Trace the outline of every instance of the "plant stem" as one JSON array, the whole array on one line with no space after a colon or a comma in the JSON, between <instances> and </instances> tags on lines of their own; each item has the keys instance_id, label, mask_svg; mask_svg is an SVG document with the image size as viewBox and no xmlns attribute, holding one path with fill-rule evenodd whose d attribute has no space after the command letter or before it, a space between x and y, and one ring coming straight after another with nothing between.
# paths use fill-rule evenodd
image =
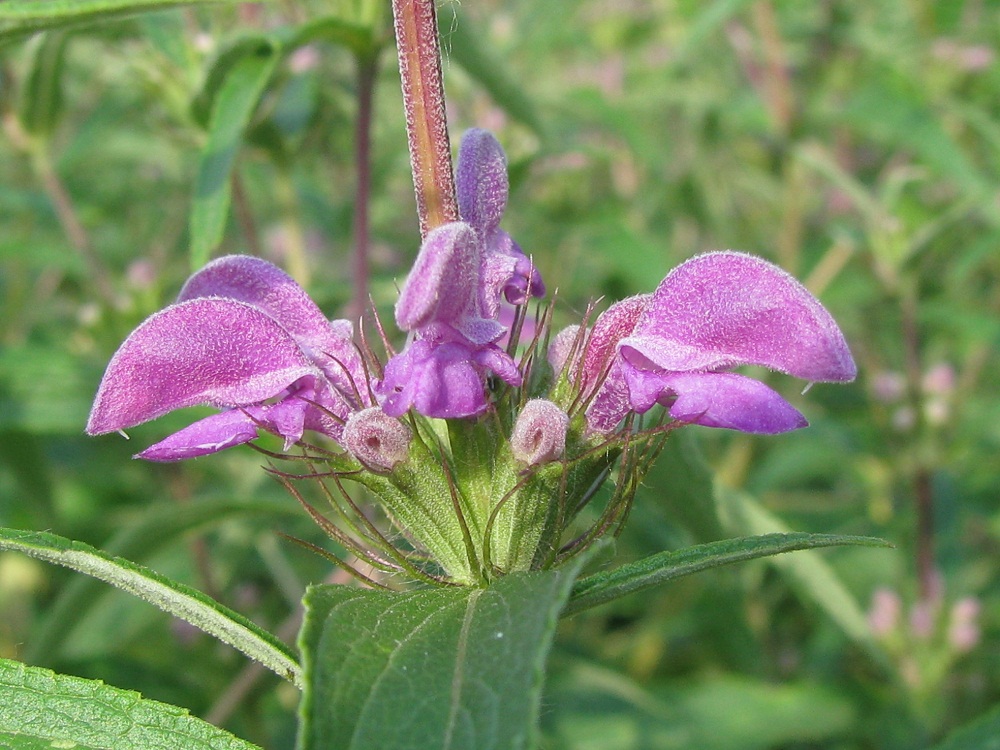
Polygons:
<instances>
[{"instance_id":1,"label":"plant stem","mask_svg":"<svg viewBox=\"0 0 1000 750\"><path fill-rule=\"evenodd\" d=\"M436 227L458 219L447 122L435 6L434 0L392 0L409 147L422 237Z\"/></svg>"},{"instance_id":2,"label":"plant stem","mask_svg":"<svg viewBox=\"0 0 1000 750\"><path fill-rule=\"evenodd\" d=\"M919 436L916 450L916 464L912 478L916 519L915 562L920 598L924 601L931 601L935 594L934 512L933 461L924 446L924 438ZM925 432L922 418L921 389L922 366L920 348L918 293L914 282L905 285L901 293L901 317L906 375L910 400L919 421L918 436Z\"/></svg>"},{"instance_id":3,"label":"plant stem","mask_svg":"<svg viewBox=\"0 0 1000 750\"><path fill-rule=\"evenodd\" d=\"M369 255L370 241L369 208L371 192L371 140L373 97L378 64L377 54L369 57L357 58L357 86L358 106L355 141L356 180L353 225L354 229L354 250L352 260L352 271L354 295L350 311L350 318L360 318L369 303Z\"/></svg>"}]
</instances>

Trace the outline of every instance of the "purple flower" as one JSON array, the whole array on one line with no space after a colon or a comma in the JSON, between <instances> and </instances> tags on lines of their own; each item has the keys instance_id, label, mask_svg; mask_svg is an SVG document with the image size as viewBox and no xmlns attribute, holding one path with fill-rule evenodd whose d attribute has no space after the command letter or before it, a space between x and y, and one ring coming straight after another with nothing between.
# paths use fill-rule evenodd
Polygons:
<instances>
[{"instance_id":1,"label":"purple flower","mask_svg":"<svg viewBox=\"0 0 1000 750\"><path fill-rule=\"evenodd\" d=\"M652 296L630 298L613 306L597 320L584 355L582 391L593 386L594 372L607 373L587 409L588 425L594 432L610 433L628 412L644 413L657 403L667 407L671 416L678 421L755 433L774 434L806 426L806 419L777 393L755 379L726 371L742 365L759 365L811 381L842 382L853 380L857 370L842 334L828 312L801 284L777 267L758 258L735 252L716 252L695 257L670 272Z\"/></svg>"},{"instance_id":2,"label":"purple flower","mask_svg":"<svg viewBox=\"0 0 1000 750\"><path fill-rule=\"evenodd\" d=\"M491 373L511 385L521 385L521 375L511 357L496 344L507 331L498 321L502 301L522 305L530 296L544 295L544 286L536 270L511 237L498 226L506 205L508 189L505 155L494 137L484 130L470 130L462 140L457 167L457 192L462 221L441 226L428 233L396 304L395 315L399 328L412 333L405 349L387 363L383 380L375 388L382 407L391 416L400 416L411 408L428 417L457 418L479 415L488 407L485 378Z\"/></svg>"},{"instance_id":3,"label":"purple flower","mask_svg":"<svg viewBox=\"0 0 1000 750\"><path fill-rule=\"evenodd\" d=\"M328 321L316 305L288 275L266 261L246 256L228 256L214 261L187 280L175 304L150 317L129 336L112 359L101 382L87 426L89 435L124 430L179 408L204 404L226 409L186 427L137 455L152 461L170 461L205 455L255 439L259 428L285 438L286 449L301 439L305 430L317 431L339 441L345 421L352 412L371 405L364 366L352 341L352 327L348 321Z\"/></svg>"},{"instance_id":4,"label":"purple flower","mask_svg":"<svg viewBox=\"0 0 1000 750\"><path fill-rule=\"evenodd\" d=\"M522 377L512 359L494 343L506 331L498 322L485 316L480 295L481 252L479 242L473 228L462 222L454 222L437 228L428 234L396 305L395 316L400 328L413 333L405 349L387 363L383 379L375 389L385 413L398 417L412 407L425 416L444 418L474 416L487 408L484 379L490 371L512 385L519 385Z\"/></svg>"},{"instance_id":5,"label":"purple flower","mask_svg":"<svg viewBox=\"0 0 1000 750\"><path fill-rule=\"evenodd\" d=\"M542 297L545 293L545 287L540 275L515 241L499 225L506 207L509 189L506 155L496 138L485 129L469 129L463 136L460 146L456 170L456 188L460 217L476 231L483 249L481 294L483 307L491 317L497 317L501 296L510 304L523 304L531 297Z\"/></svg>"}]
</instances>

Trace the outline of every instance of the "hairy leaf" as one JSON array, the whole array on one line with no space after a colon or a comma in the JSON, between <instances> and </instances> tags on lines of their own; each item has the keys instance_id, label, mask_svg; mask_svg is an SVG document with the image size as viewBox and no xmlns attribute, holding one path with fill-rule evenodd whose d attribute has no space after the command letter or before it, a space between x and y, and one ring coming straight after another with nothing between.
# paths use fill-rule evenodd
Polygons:
<instances>
[{"instance_id":1,"label":"hairy leaf","mask_svg":"<svg viewBox=\"0 0 1000 750\"><path fill-rule=\"evenodd\" d=\"M718 566L799 550L842 545L891 546L886 542L877 538L865 537L799 533L776 534L725 540L699 545L681 550L658 553L634 563L624 565L609 572L596 574L578 582L574 587L570 602L563 614L571 614L662 583L677 578Z\"/></svg>"},{"instance_id":2,"label":"hairy leaf","mask_svg":"<svg viewBox=\"0 0 1000 750\"><path fill-rule=\"evenodd\" d=\"M110 556L85 544L52 534L22 531L13 529L0 529L0 550L13 550L87 574L124 590L186 621L241 651L286 679L300 684L299 667L292 651L274 636L241 615L225 607L199 591L123 559Z\"/></svg>"},{"instance_id":3,"label":"hairy leaf","mask_svg":"<svg viewBox=\"0 0 1000 750\"><path fill-rule=\"evenodd\" d=\"M302 750L379 748L383 750L461 749L500 750L534 747L543 670L559 614L578 569L568 569L508 575L487 588L449 588L400 593L331 586L312 586L306 597L307 617L300 639L306 683L302 706L299 746Z\"/></svg>"},{"instance_id":4,"label":"hairy leaf","mask_svg":"<svg viewBox=\"0 0 1000 750\"><path fill-rule=\"evenodd\" d=\"M80 750L260 750L257 747L190 715L185 709L143 698L137 693L112 687L100 682L60 674L0 658L0 747L21 750L72 748Z\"/></svg>"}]
</instances>

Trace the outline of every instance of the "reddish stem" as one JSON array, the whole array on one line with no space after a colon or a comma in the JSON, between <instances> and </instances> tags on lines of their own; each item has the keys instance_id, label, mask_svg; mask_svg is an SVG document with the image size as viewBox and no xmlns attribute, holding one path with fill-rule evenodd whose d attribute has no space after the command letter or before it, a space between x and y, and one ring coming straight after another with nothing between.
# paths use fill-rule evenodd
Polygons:
<instances>
[{"instance_id":1,"label":"reddish stem","mask_svg":"<svg viewBox=\"0 0 1000 750\"><path fill-rule=\"evenodd\" d=\"M443 224L458 220L458 214L448 133L435 4L434 0L392 0L409 147L413 173L421 235Z\"/></svg>"}]
</instances>

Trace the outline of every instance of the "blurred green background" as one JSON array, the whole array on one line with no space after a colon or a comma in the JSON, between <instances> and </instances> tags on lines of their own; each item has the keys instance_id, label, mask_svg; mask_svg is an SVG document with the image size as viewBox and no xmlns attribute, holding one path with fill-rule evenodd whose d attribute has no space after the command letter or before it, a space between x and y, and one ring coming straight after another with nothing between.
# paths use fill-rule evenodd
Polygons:
<instances>
[{"instance_id":1,"label":"blurred green background","mask_svg":"<svg viewBox=\"0 0 1000 750\"><path fill-rule=\"evenodd\" d=\"M785 377L768 380L809 416L808 431L761 438L694 428L676 434L641 491L617 553L622 560L715 538L788 529L883 536L896 547L802 553L691 578L563 622L543 705L544 747L556 749L922 748L1000 701L1000 141L1000 4L994 0L550 0L464 1L439 6L453 138L472 125L493 129L510 156L512 192L505 225L558 291L557 324L573 323L594 297L608 302L653 288L672 266L698 252L729 247L759 254L790 270L821 298L842 326L860 367L858 382L809 390ZM246 449L169 466L132 462L130 455L192 420L177 413L119 436L86 438L82 429L103 368L128 331L170 301L191 269L189 224L198 173L230 51L270 33L284 39L313 20L360 23L377 45L388 41L388 10L376 2L307 0L174 10L0 43L0 524L81 539L193 584L291 640L305 583L330 579L329 564L278 538L277 529L322 544L326 540ZM322 34L282 56L246 129L233 170L233 210L218 253L251 251L292 269L332 318L350 306L359 81L352 47ZM242 656L120 592L15 554L0 554L0 655L129 688L184 706L267 748L293 747L295 689L248 667ZM419 245L395 60L389 45L378 58L372 129L371 296L385 318Z\"/></svg>"}]
</instances>

